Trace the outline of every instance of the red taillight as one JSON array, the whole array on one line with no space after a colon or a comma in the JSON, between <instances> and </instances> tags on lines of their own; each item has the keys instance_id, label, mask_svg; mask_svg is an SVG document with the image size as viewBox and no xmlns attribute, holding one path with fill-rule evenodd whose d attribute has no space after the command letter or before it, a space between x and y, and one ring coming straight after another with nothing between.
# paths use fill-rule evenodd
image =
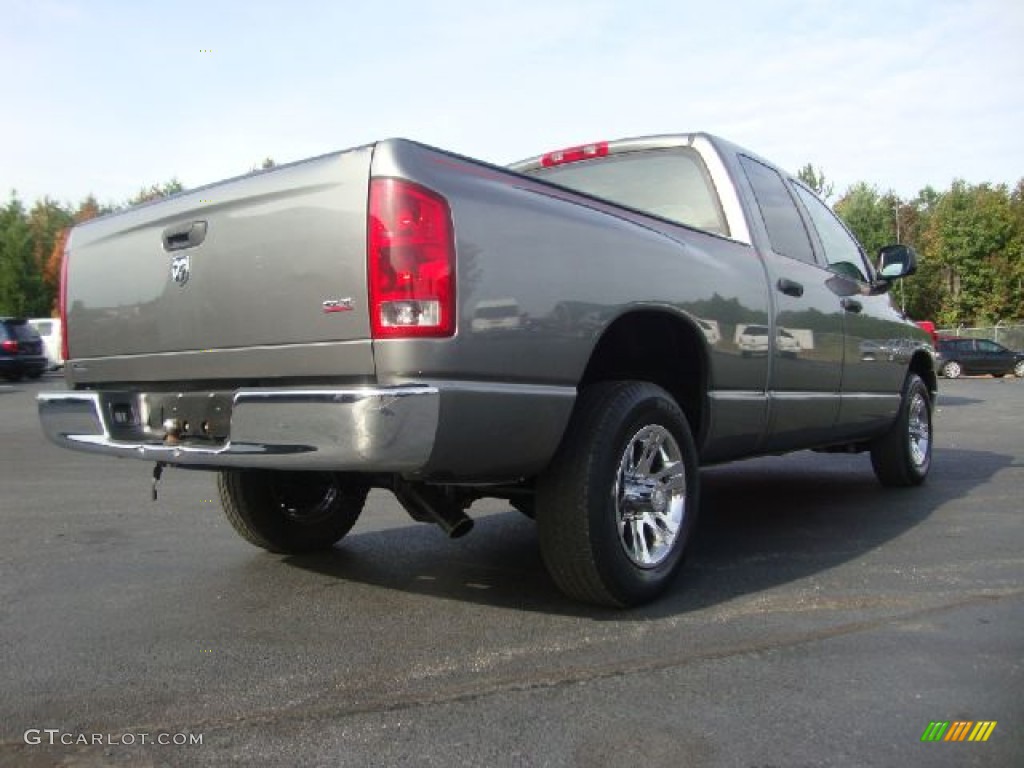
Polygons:
<instances>
[{"instance_id":1,"label":"red taillight","mask_svg":"<svg viewBox=\"0 0 1024 768\"><path fill-rule=\"evenodd\" d=\"M0 348L2 348L4 352L11 354L17 354L19 349L18 342L14 340L5 340L2 342L0 342Z\"/></svg>"},{"instance_id":2,"label":"red taillight","mask_svg":"<svg viewBox=\"0 0 1024 768\"><path fill-rule=\"evenodd\" d=\"M368 232L368 278L372 337L377 338L443 337L454 335L456 307L455 252L450 208L442 197L414 183L397 179L375 179L370 182Z\"/></svg>"},{"instance_id":3,"label":"red taillight","mask_svg":"<svg viewBox=\"0 0 1024 768\"><path fill-rule=\"evenodd\" d=\"M62 359L66 361L69 360L69 346L68 342L69 330L67 319L67 289L68 267L70 255L71 235L69 233L64 250L61 265L61 271L59 291L59 311L61 322L61 351Z\"/></svg>"},{"instance_id":4,"label":"red taillight","mask_svg":"<svg viewBox=\"0 0 1024 768\"><path fill-rule=\"evenodd\" d=\"M608 147L608 142L599 142L591 144L577 146L551 152L542 156L541 163L543 167L550 167L594 158L607 156L609 152Z\"/></svg>"}]
</instances>

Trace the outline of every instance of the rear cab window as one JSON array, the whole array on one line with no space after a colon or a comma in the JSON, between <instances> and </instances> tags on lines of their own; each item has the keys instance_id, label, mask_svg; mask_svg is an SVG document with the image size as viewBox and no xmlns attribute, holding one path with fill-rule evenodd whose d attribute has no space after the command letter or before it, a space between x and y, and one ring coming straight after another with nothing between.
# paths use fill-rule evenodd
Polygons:
<instances>
[{"instance_id":1,"label":"rear cab window","mask_svg":"<svg viewBox=\"0 0 1024 768\"><path fill-rule=\"evenodd\" d=\"M528 174L576 191L673 222L725 236L730 234L723 211L708 170L698 152L688 147L618 152L599 158L532 170Z\"/></svg>"}]
</instances>

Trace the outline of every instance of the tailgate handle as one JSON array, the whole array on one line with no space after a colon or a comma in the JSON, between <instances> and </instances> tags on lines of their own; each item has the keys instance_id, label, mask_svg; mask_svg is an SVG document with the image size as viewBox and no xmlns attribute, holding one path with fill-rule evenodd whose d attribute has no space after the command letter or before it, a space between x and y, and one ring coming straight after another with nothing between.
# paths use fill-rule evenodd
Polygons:
<instances>
[{"instance_id":1,"label":"tailgate handle","mask_svg":"<svg viewBox=\"0 0 1024 768\"><path fill-rule=\"evenodd\" d=\"M172 251L195 247L202 243L205 238L207 230L207 221L193 221L169 226L162 233L163 246L166 251Z\"/></svg>"}]
</instances>

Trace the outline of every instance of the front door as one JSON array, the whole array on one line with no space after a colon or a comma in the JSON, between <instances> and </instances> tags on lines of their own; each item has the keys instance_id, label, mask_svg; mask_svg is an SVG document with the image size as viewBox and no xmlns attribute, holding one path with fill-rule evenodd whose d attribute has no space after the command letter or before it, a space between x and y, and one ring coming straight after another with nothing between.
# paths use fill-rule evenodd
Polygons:
<instances>
[{"instance_id":1,"label":"front door","mask_svg":"<svg viewBox=\"0 0 1024 768\"><path fill-rule=\"evenodd\" d=\"M844 314L845 349L840 407L836 435L840 437L853 437L875 431L893 420L898 409L903 382L915 345L909 335L909 327L892 305L889 295L870 295L870 267L860 246L834 213L813 192L795 182L792 186L809 217L821 257L827 265L834 296Z\"/></svg>"}]
</instances>

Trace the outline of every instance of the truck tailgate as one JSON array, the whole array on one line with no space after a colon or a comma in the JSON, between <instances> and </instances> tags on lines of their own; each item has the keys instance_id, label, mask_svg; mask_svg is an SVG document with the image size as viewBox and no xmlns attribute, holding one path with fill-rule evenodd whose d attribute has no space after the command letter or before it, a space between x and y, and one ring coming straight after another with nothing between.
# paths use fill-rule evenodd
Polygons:
<instances>
[{"instance_id":1,"label":"truck tailgate","mask_svg":"<svg viewBox=\"0 0 1024 768\"><path fill-rule=\"evenodd\" d=\"M75 383L301 376L368 376L373 374L366 286L366 204L372 147L362 147L226 181L90 222L73 231L68 259L67 327L72 379Z\"/></svg>"}]
</instances>

